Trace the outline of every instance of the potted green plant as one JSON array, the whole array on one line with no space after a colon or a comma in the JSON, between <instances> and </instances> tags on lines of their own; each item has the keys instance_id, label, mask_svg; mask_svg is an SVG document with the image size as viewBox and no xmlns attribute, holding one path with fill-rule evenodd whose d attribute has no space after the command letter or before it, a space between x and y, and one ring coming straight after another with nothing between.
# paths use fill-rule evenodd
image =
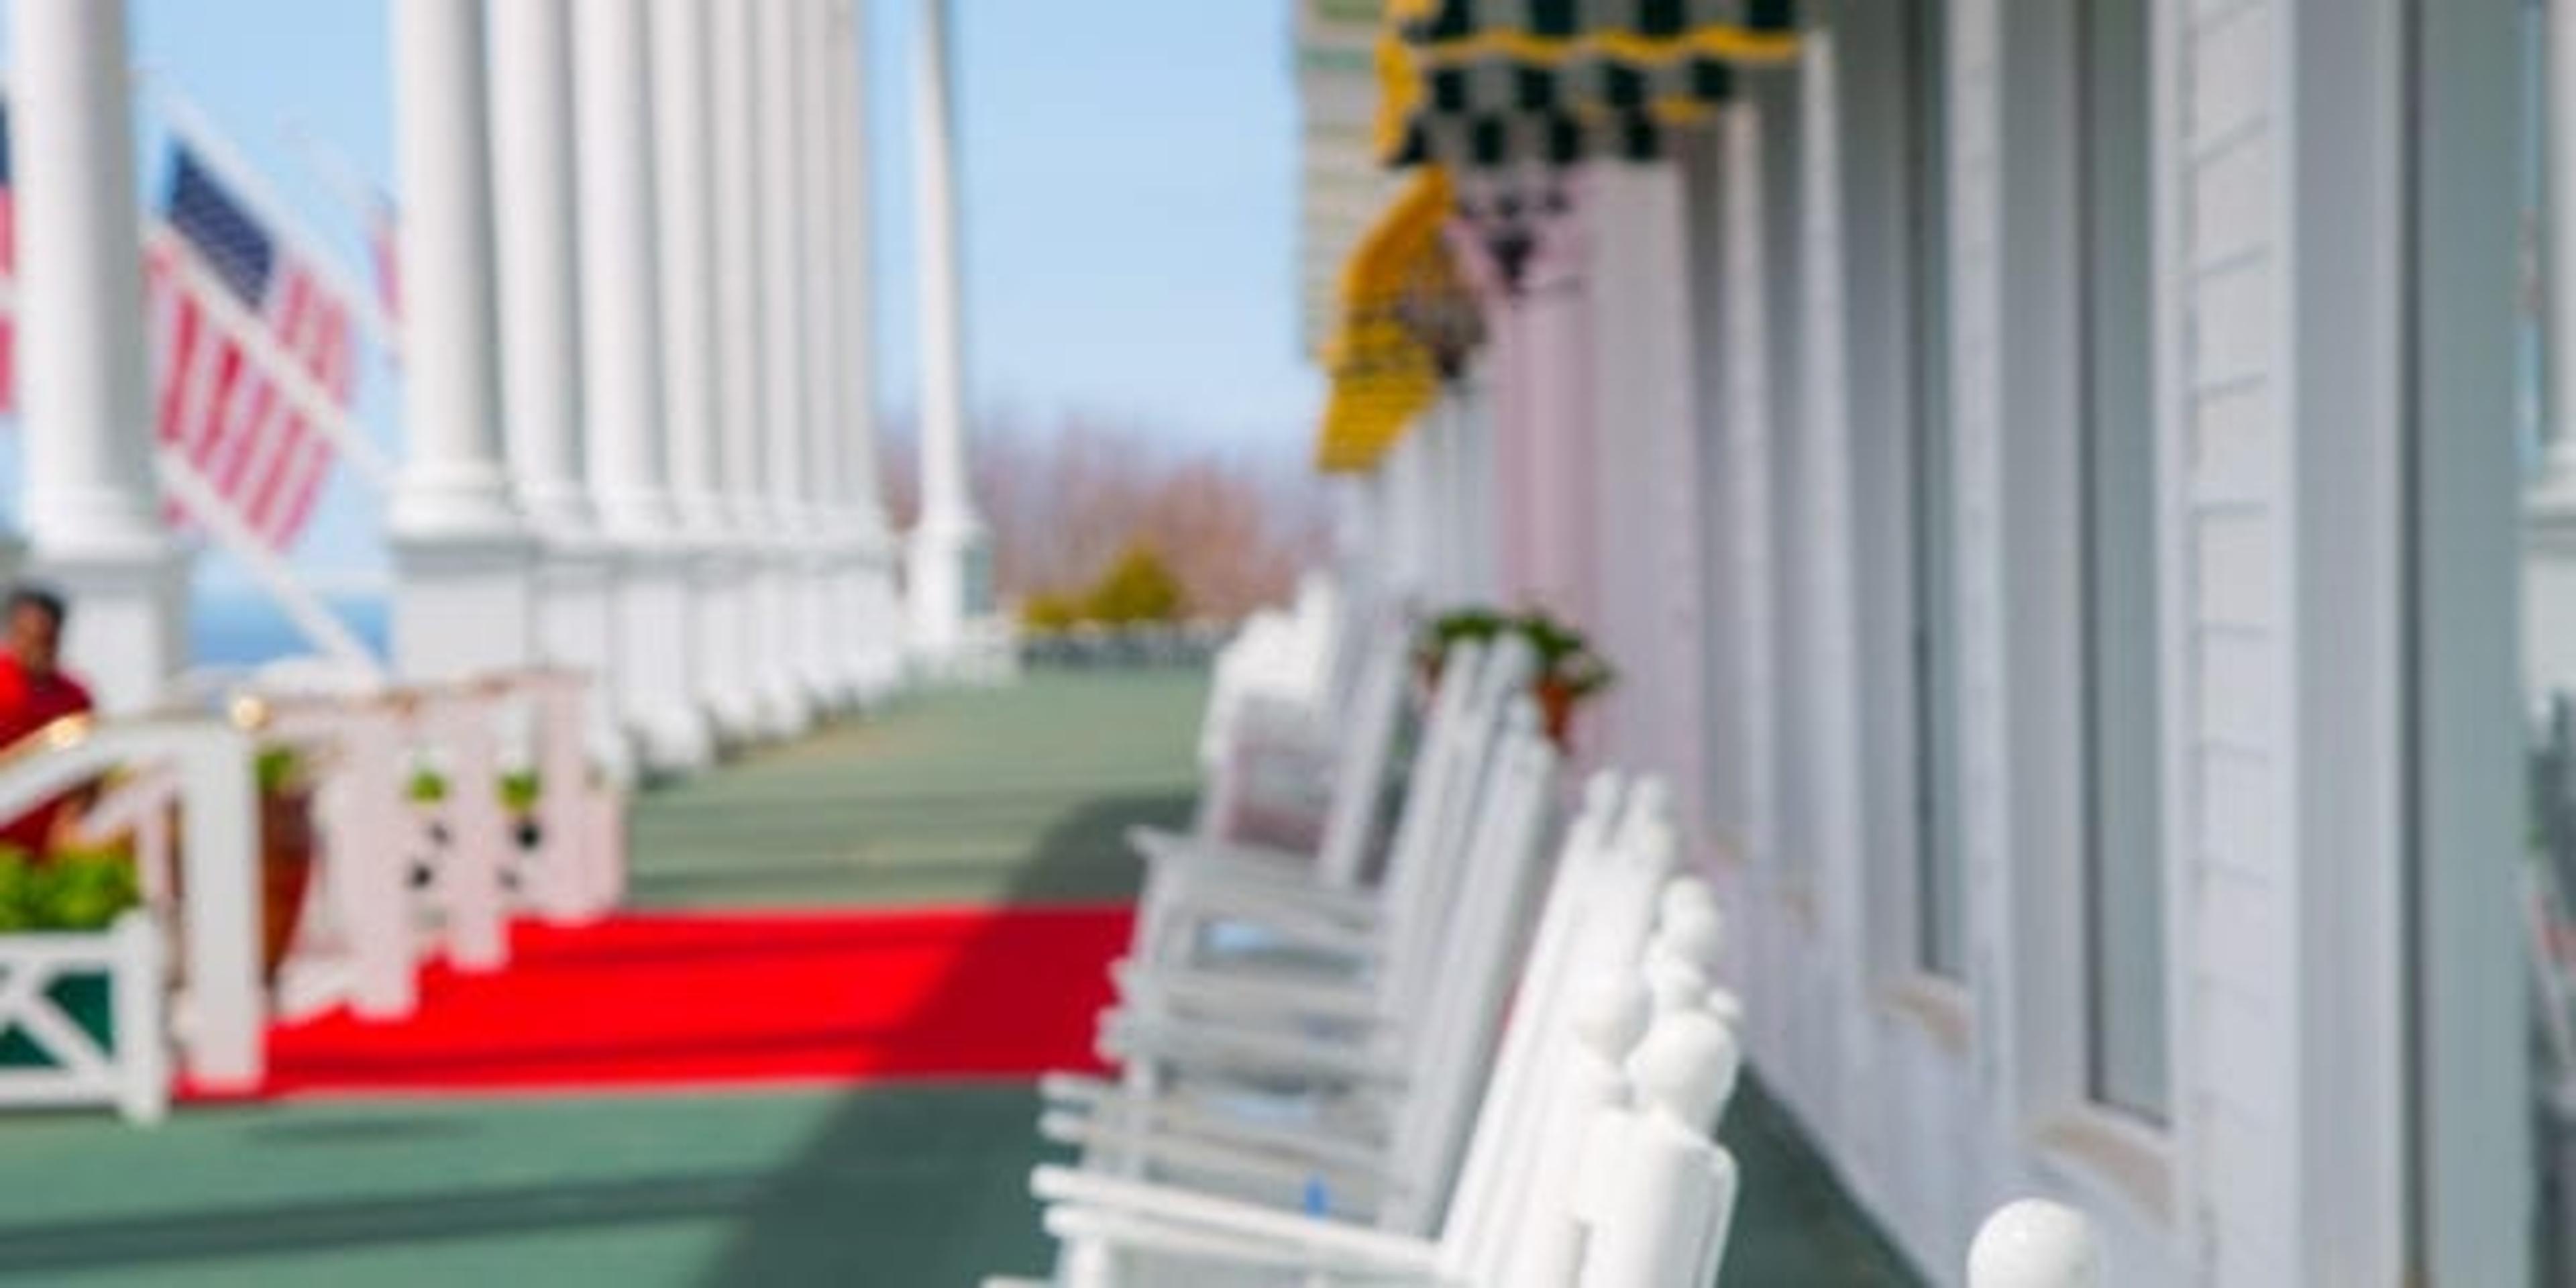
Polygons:
<instances>
[{"instance_id":1,"label":"potted green plant","mask_svg":"<svg viewBox=\"0 0 2576 1288\"><path fill-rule=\"evenodd\" d=\"M262 954L263 978L274 984L299 925L316 860L317 844L312 812L314 789L308 760L294 748L278 745L261 748L255 761L260 815L263 933Z\"/></svg>"},{"instance_id":2,"label":"potted green plant","mask_svg":"<svg viewBox=\"0 0 2576 1288\"><path fill-rule=\"evenodd\" d=\"M542 793L542 780L534 768L519 768L504 773L499 780L499 793L504 810L510 821L512 834L523 850L535 850L542 841L542 830L538 811Z\"/></svg>"},{"instance_id":3,"label":"potted green plant","mask_svg":"<svg viewBox=\"0 0 2576 1288\"><path fill-rule=\"evenodd\" d=\"M541 776L534 768L518 768L501 774L496 788L515 843L524 851L535 851L543 840L540 806L543 788ZM427 828L432 847L445 847L449 839L445 824L434 817L435 809L447 799L448 782L438 769L424 765L414 770L406 789L406 798L424 813L433 815Z\"/></svg>"},{"instance_id":4,"label":"potted green plant","mask_svg":"<svg viewBox=\"0 0 2576 1288\"><path fill-rule=\"evenodd\" d=\"M0 846L0 934L101 934L120 916L141 903L132 849L119 845L61 850L42 862L22 849ZM102 1048L113 1044L112 977L105 971L63 972L48 984L47 995L52 1004ZM37 1068L53 1063L33 1040L15 1030L0 1034L0 1068Z\"/></svg>"},{"instance_id":5,"label":"potted green plant","mask_svg":"<svg viewBox=\"0 0 2576 1288\"><path fill-rule=\"evenodd\" d=\"M1513 634L1528 642L1537 660L1531 694L1539 704L1545 731L1560 747L1569 746L1574 718L1583 703L1615 683L1615 673L1580 631L1537 608L1513 615L1487 608L1468 608L1447 613L1427 624L1416 647L1415 660L1426 687L1436 685L1442 663L1451 648L1463 641L1487 642Z\"/></svg>"}]
</instances>

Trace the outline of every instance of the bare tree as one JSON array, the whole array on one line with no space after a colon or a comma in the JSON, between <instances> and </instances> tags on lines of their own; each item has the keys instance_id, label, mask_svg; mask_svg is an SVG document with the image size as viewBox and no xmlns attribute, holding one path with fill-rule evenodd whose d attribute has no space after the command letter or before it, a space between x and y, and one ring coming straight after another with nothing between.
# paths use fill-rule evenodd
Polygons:
<instances>
[{"instance_id":1,"label":"bare tree","mask_svg":"<svg viewBox=\"0 0 2576 1288\"><path fill-rule=\"evenodd\" d=\"M976 426L971 488L993 537L995 587L1007 602L1035 594L1077 594L1132 545L1153 549L1181 581L1191 614L1230 620L1291 595L1297 573L1321 559L1329 547L1329 520L1321 487L1302 461L1282 452L1230 451L1186 444L1134 427L1074 416L1040 430L1018 415L990 415ZM891 425L881 455L890 522L907 529L918 515L917 444L909 421Z\"/></svg>"}]
</instances>

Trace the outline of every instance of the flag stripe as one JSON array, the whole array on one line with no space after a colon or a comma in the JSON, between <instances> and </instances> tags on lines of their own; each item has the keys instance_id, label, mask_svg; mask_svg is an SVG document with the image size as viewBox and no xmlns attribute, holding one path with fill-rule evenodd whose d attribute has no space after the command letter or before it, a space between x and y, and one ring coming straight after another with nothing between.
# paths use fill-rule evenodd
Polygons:
<instances>
[{"instance_id":1,"label":"flag stripe","mask_svg":"<svg viewBox=\"0 0 2576 1288\"><path fill-rule=\"evenodd\" d=\"M346 411L352 400L355 314L311 260L287 243L182 143L174 148L166 209L174 255L186 256L192 271L168 274L161 285L174 294L179 343L164 351L173 359L164 369L165 437L182 450L264 543L281 550L299 535L332 457L330 436L314 420L311 405L286 387L289 381L318 388L333 410ZM267 341L250 345L217 325L206 292L222 291L252 311ZM188 352L193 347L218 353L211 363Z\"/></svg>"}]
</instances>

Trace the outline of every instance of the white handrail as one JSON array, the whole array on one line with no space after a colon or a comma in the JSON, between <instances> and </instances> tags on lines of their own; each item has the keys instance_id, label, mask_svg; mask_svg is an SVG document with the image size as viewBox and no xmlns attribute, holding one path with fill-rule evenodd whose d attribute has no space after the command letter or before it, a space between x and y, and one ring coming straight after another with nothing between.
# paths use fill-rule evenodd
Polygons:
<instances>
[{"instance_id":1,"label":"white handrail","mask_svg":"<svg viewBox=\"0 0 2576 1288\"><path fill-rule=\"evenodd\" d=\"M219 1091L253 1089L264 1074L265 999L261 988L253 788L248 740L220 721L99 723L76 718L58 723L0 756L0 817L16 817L119 766L159 763L175 768L183 800L180 899L185 934L180 1038L188 1070L202 1086Z\"/></svg>"}]
</instances>

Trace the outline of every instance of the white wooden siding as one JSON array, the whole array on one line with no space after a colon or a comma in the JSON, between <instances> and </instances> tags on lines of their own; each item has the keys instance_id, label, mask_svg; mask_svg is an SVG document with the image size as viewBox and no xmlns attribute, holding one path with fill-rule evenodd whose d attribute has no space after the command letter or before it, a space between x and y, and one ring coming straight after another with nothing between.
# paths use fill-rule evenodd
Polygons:
<instances>
[{"instance_id":1,"label":"white wooden siding","mask_svg":"<svg viewBox=\"0 0 2576 1288\"><path fill-rule=\"evenodd\" d=\"M2298 922L2286 900L2295 887L2290 839L2292 677L2285 621L2289 540L2280 493L2291 479L2283 354L2284 226L2278 13L2270 0L2167 6L2177 113L2167 118L2179 135L2166 148L2179 223L2169 234L2181 335L2166 387L2178 398L2190 450L2164 514L2181 525L2166 538L2169 649L2171 764L2182 767L2168 812L2198 844L2178 845L2174 942L2183 946L2182 995L2175 1004L2178 1106L2188 1125L2179 1169L2205 1244L2201 1272L2213 1286L2298 1283L2294 1252Z\"/></svg>"}]
</instances>

